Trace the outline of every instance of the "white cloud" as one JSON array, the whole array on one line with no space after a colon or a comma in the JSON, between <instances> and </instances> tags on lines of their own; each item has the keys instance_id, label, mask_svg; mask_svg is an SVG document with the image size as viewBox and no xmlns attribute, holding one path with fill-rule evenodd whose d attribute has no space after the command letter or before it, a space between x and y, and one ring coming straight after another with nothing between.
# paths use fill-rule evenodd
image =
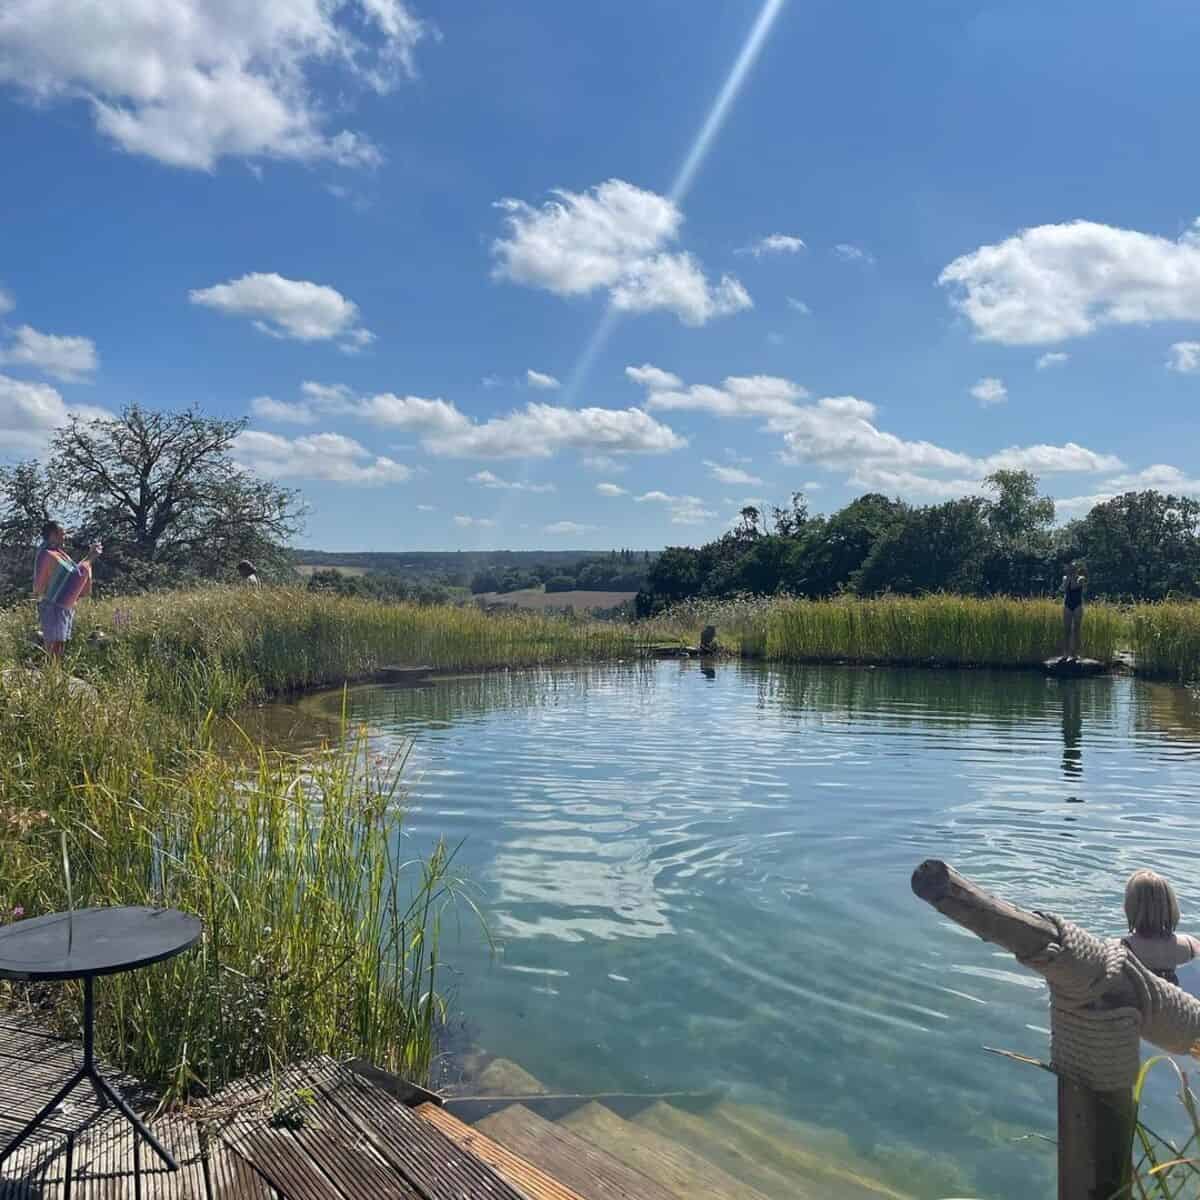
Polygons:
<instances>
[{"instance_id":1,"label":"white cloud","mask_svg":"<svg viewBox=\"0 0 1200 1200\"><path fill-rule=\"evenodd\" d=\"M417 511L424 512L433 512L437 511L435 506L427 504L418 504L416 507Z\"/></svg>"},{"instance_id":2,"label":"white cloud","mask_svg":"<svg viewBox=\"0 0 1200 1200\"><path fill-rule=\"evenodd\" d=\"M98 368L98 358L94 342L87 337L44 334L27 325L21 325L14 331L12 340L0 350L0 363L35 368L63 381L76 382L83 380Z\"/></svg>"},{"instance_id":3,"label":"white cloud","mask_svg":"<svg viewBox=\"0 0 1200 1200\"><path fill-rule=\"evenodd\" d=\"M597 493L610 497L615 497L629 494L627 490L614 483L608 482L603 482L596 485L595 489Z\"/></svg>"},{"instance_id":4,"label":"white cloud","mask_svg":"<svg viewBox=\"0 0 1200 1200\"><path fill-rule=\"evenodd\" d=\"M674 374L647 363L640 367L628 366L624 369L626 376L636 384L654 390L665 390L682 387L682 380Z\"/></svg>"},{"instance_id":5,"label":"white cloud","mask_svg":"<svg viewBox=\"0 0 1200 1200\"><path fill-rule=\"evenodd\" d=\"M515 481L507 481L484 469L469 477L470 482L492 489L502 489L524 491L532 493L547 493L556 491L555 485L551 483L543 483L539 484Z\"/></svg>"},{"instance_id":6,"label":"white cloud","mask_svg":"<svg viewBox=\"0 0 1200 1200\"><path fill-rule=\"evenodd\" d=\"M428 31L402 0L180 0L147 4L142 0L106 0L99 6L84 0L11 0L0 8L0 80L22 89L33 102L84 100L90 108L98 130L128 153L147 155L171 166L211 170L222 157L270 158L355 165L379 163L381 155L368 139L350 130L331 131L326 114L343 106L347 83L386 94L413 70L412 51ZM337 71L338 105L325 105L317 100L309 76L318 72L325 76Z\"/></svg>"},{"instance_id":7,"label":"white cloud","mask_svg":"<svg viewBox=\"0 0 1200 1200\"><path fill-rule=\"evenodd\" d=\"M357 306L334 288L306 281L291 280L274 273L252 273L226 283L189 291L189 298L192 303L211 308L228 315L251 317L259 330L274 337L304 341L344 339L343 347L359 348L374 338L372 334L358 326L359 312Z\"/></svg>"},{"instance_id":8,"label":"white cloud","mask_svg":"<svg viewBox=\"0 0 1200 1200\"><path fill-rule=\"evenodd\" d=\"M1045 352L1036 360L1036 369L1040 371L1064 365L1068 361L1070 357L1069 353L1063 352Z\"/></svg>"},{"instance_id":9,"label":"white cloud","mask_svg":"<svg viewBox=\"0 0 1200 1200\"><path fill-rule=\"evenodd\" d=\"M1118 470L1124 465L1119 457L1095 452L1071 441L1060 446L1040 444L1023 447L1011 447L976 460L978 468L985 473L1003 469L1016 470L1028 470L1038 473L1094 473Z\"/></svg>"},{"instance_id":10,"label":"white cloud","mask_svg":"<svg viewBox=\"0 0 1200 1200\"><path fill-rule=\"evenodd\" d=\"M846 243L840 243L833 246L833 253L844 261L851 262L857 262L870 265L876 261L873 256L863 248L854 244Z\"/></svg>"},{"instance_id":11,"label":"white cloud","mask_svg":"<svg viewBox=\"0 0 1200 1200\"><path fill-rule=\"evenodd\" d=\"M490 518L472 516L468 515L458 514L453 517L454 524L461 528L490 528L495 527L496 521Z\"/></svg>"},{"instance_id":12,"label":"white cloud","mask_svg":"<svg viewBox=\"0 0 1200 1200\"><path fill-rule=\"evenodd\" d=\"M68 406L57 389L47 384L20 380L0 374L0 449L36 454L43 453L54 432L66 424L73 415L85 420L110 418L112 414L103 409L91 406Z\"/></svg>"},{"instance_id":13,"label":"white cloud","mask_svg":"<svg viewBox=\"0 0 1200 1200\"><path fill-rule=\"evenodd\" d=\"M986 245L951 262L940 274L938 282L951 290L953 304L969 319L981 339L1008 344L1039 344L1085 335L1107 325L1140 324L1163 320L1200 321L1200 221L1176 240L1083 220L1029 228L995 245Z\"/></svg>"},{"instance_id":14,"label":"white cloud","mask_svg":"<svg viewBox=\"0 0 1200 1200\"><path fill-rule=\"evenodd\" d=\"M622 473L628 470L628 464L610 455L595 454L584 456L581 461L582 465L588 470L598 473Z\"/></svg>"},{"instance_id":15,"label":"white cloud","mask_svg":"<svg viewBox=\"0 0 1200 1200\"><path fill-rule=\"evenodd\" d=\"M721 388L704 385L693 385L685 389L661 389L653 383L646 404L649 409L706 411L718 416L735 417L761 416L787 418L797 411L797 402L809 395L806 390L789 380L773 376L757 375L746 377L727 376Z\"/></svg>"},{"instance_id":16,"label":"white cloud","mask_svg":"<svg viewBox=\"0 0 1200 1200\"><path fill-rule=\"evenodd\" d=\"M811 308L803 301L793 297L787 297L787 303L789 308L802 316L811 315Z\"/></svg>"},{"instance_id":17,"label":"white cloud","mask_svg":"<svg viewBox=\"0 0 1200 1200\"><path fill-rule=\"evenodd\" d=\"M1168 369L1178 373L1189 374L1200 371L1200 342L1194 341L1184 341L1171 344L1167 364Z\"/></svg>"},{"instance_id":18,"label":"white cloud","mask_svg":"<svg viewBox=\"0 0 1200 1200\"><path fill-rule=\"evenodd\" d=\"M4 288L0 286L0 315L3 315L11 311L15 306L15 300L10 292Z\"/></svg>"},{"instance_id":19,"label":"white cloud","mask_svg":"<svg viewBox=\"0 0 1200 1200\"><path fill-rule=\"evenodd\" d=\"M245 431L237 436L234 446L234 458L249 470L267 478L297 478L363 485L373 485L406 482L413 474L412 469L389 458L374 456L358 442L343 435L330 432L307 435L292 439L280 435L258 431Z\"/></svg>"},{"instance_id":20,"label":"white cloud","mask_svg":"<svg viewBox=\"0 0 1200 1200\"><path fill-rule=\"evenodd\" d=\"M568 296L607 290L613 309L638 313L661 309L675 313L684 324L700 325L715 317L750 307L752 302L740 282L729 275L711 285L698 262L687 252L667 252L664 248L677 240L683 214L670 199L615 178L580 194L559 188L541 209L511 198L497 204L506 213L507 235L493 242L494 277Z\"/></svg>"},{"instance_id":21,"label":"white cloud","mask_svg":"<svg viewBox=\"0 0 1200 1200\"><path fill-rule=\"evenodd\" d=\"M530 369L526 370L526 381L528 386L541 390L558 390L561 386L560 381L554 376Z\"/></svg>"},{"instance_id":22,"label":"white cloud","mask_svg":"<svg viewBox=\"0 0 1200 1200\"><path fill-rule=\"evenodd\" d=\"M250 405L251 415L265 421L277 423L312 424L316 422L318 416L311 405L276 400L269 396L265 395L252 398Z\"/></svg>"},{"instance_id":23,"label":"white cloud","mask_svg":"<svg viewBox=\"0 0 1200 1200\"><path fill-rule=\"evenodd\" d=\"M563 520L549 524L544 527L544 533L551 535L577 535L594 531L596 526L588 524L583 524L568 520Z\"/></svg>"},{"instance_id":24,"label":"white cloud","mask_svg":"<svg viewBox=\"0 0 1200 1200\"><path fill-rule=\"evenodd\" d=\"M491 389L502 386L504 382L502 378L494 375L488 375L481 378L481 385L486 389Z\"/></svg>"},{"instance_id":25,"label":"white cloud","mask_svg":"<svg viewBox=\"0 0 1200 1200\"><path fill-rule=\"evenodd\" d=\"M762 479L737 467L730 467L708 460L704 460L704 465L708 467L711 475L720 482L731 485L758 485L763 483Z\"/></svg>"},{"instance_id":26,"label":"white cloud","mask_svg":"<svg viewBox=\"0 0 1200 1200\"><path fill-rule=\"evenodd\" d=\"M652 490L635 498L638 503L646 502L666 505L671 523L683 525L700 524L717 517L718 513L705 507L705 502L697 497L688 495L678 496L669 494L659 490Z\"/></svg>"},{"instance_id":27,"label":"white cloud","mask_svg":"<svg viewBox=\"0 0 1200 1200\"><path fill-rule=\"evenodd\" d=\"M756 259L767 255L794 254L806 248L805 242L797 236L775 233L761 238L750 245L740 249L736 253L753 255Z\"/></svg>"},{"instance_id":28,"label":"white cloud","mask_svg":"<svg viewBox=\"0 0 1200 1200\"><path fill-rule=\"evenodd\" d=\"M978 400L980 407L988 407L998 405L1007 402L1008 396L1007 389L1003 381L995 377L984 377L971 387L970 394Z\"/></svg>"}]
</instances>

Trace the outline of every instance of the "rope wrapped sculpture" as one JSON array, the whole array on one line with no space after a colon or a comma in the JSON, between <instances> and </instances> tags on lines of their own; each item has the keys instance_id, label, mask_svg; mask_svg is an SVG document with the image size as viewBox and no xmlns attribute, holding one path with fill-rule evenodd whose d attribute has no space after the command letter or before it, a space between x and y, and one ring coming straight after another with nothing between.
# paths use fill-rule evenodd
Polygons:
<instances>
[{"instance_id":1,"label":"rope wrapped sculpture","mask_svg":"<svg viewBox=\"0 0 1200 1200\"><path fill-rule=\"evenodd\" d=\"M1059 1196L1063 1199L1127 1196L1133 1120L1132 1089L1140 1069L1140 1038L1172 1053L1200 1055L1200 1000L1151 973L1119 939L1102 939L1058 916L1024 910L989 895L943 862L930 859L918 867L911 880L914 893L956 923L1013 953L1019 962L1042 975L1049 985L1051 1005L1051 1064L1059 1077Z\"/></svg>"}]
</instances>

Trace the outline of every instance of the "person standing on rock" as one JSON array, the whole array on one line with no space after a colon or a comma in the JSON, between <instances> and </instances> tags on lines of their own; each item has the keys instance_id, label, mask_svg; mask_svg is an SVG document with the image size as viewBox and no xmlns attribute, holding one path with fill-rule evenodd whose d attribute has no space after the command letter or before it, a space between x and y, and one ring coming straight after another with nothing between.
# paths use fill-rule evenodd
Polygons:
<instances>
[{"instance_id":1,"label":"person standing on rock","mask_svg":"<svg viewBox=\"0 0 1200 1200\"><path fill-rule=\"evenodd\" d=\"M35 559L33 589L38 601L38 611L44 647L52 657L60 659L72 632L75 608L79 599L92 593L92 563L102 552L102 545L95 541L78 564L63 550L67 532L57 521L47 521L41 530L42 540Z\"/></svg>"},{"instance_id":2,"label":"person standing on rock","mask_svg":"<svg viewBox=\"0 0 1200 1200\"><path fill-rule=\"evenodd\" d=\"M1087 579L1078 562L1071 562L1068 567L1062 582L1064 601L1064 658L1068 661L1077 661L1079 657L1084 601Z\"/></svg>"}]
</instances>

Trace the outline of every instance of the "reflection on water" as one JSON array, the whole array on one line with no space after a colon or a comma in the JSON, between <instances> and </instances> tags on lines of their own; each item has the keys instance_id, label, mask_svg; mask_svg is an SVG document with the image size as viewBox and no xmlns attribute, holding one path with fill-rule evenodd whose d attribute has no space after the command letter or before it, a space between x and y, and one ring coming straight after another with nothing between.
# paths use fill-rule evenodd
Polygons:
<instances>
[{"instance_id":1,"label":"reflection on water","mask_svg":"<svg viewBox=\"0 0 1200 1200\"><path fill-rule=\"evenodd\" d=\"M1122 678L1059 680L1013 672L757 667L672 661L605 668L485 675L407 689L379 687L351 691L348 706L384 752L411 738L409 835L417 846L439 834L465 841L460 857L480 886L501 949L493 959L473 940L456 949L459 1003L485 1049L516 1060L557 1091L705 1090L712 1088L848 1134L857 1154L911 1165L903 1190L925 1195L1050 1196L1054 1151L1024 1134L1054 1130L1053 1081L1043 1073L986 1056L983 1044L1044 1056L1047 1020L1044 989L1008 957L940 919L910 895L909 873L924 857L943 857L992 890L1037 908L1068 914L1099 932L1119 933L1122 882L1135 866L1158 868L1176 881L1185 910L1200 916L1200 864L1193 854L1200 716L1187 692Z\"/></svg>"}]
</instances>

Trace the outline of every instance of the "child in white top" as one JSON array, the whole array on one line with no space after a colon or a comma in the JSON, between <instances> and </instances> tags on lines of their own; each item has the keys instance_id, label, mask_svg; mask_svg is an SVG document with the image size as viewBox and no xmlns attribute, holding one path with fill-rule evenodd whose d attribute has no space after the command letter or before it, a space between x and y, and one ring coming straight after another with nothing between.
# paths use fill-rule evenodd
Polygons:
<instances>
[{"instance_id":1,"label":"child in white top","mask_svg":"<svg viewBox=\"0 0 1200 1200\"><path fill-rule=\"evenodd\" d=\"M1130 876L1125 889L1124 907L1130 933L1123 941L1146 968L1169 982L1179 984L1175 968L1194 959L1200 952L1200 941L1189 935L1174 932L1180 920L1180 909L1174 890L1168 881L1150 870L1142 869Z\"/></svg>"}]
</instances>

